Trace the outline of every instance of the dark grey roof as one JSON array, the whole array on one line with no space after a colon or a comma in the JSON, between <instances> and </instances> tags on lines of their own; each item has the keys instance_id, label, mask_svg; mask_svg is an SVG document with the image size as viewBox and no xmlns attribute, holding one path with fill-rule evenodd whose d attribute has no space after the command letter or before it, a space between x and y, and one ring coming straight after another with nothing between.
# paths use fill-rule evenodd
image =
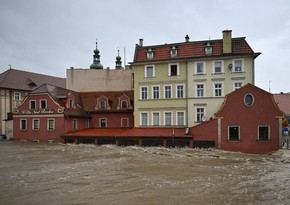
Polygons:
<instances>
[{"instance_id":1,"label":"dark grey roof","mask_svg":"<svg viewBox=\"0 0 290 205\"><path fill-rule=\"evenodd\" d=\"M56 77L42 74L25 71L14 69L9 69L4 72L0 74L0 88L4 88L11 89L20 90L31 91L35 89L45 83L48 83L56 86L65 88L66 86L66 79L64 78Z\"/></svg>"}]
</instances>

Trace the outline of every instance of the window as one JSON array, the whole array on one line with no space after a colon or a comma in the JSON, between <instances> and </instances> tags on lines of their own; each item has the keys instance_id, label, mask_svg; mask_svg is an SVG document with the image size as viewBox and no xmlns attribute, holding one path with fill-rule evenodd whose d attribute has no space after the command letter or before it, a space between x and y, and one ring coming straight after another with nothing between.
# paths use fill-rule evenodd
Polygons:
<instances>
[{"instance_id":1,"label":"window","mask_svg":"<svg viewBox=\"0 0 290 205\"><path fill-rule=\"evenodd\" d=\"M40 122L39 119L33 119L32 122L32 129L34 130L38 130L40 126Z\"/></svg>"},{"instance_id":2,"label":"window","mask_svg":"<svg viewBox=\"0 0 290 205\"><path fill-rule=\"evenodd\" d=\"M14 100L20 101L21 100L21 96L20 92L14 92Z\"/></svg>"},{"instance_id":3,"label":"window","mask_svg":"<svg viewBox=\"0 0 290 205\"><path fill-rule=\"evenodd\" d=\"M70 99L69 102L69 107L72 108L74 107L74 103L73 99Z\"/></svg>"},{"instance_id":4,"label":"window","mask_svg":"<svg viewBox=\"0 0 290 205\"><path fill-rule=\"evenodd\" d=\"M229 126L228 129L228 140L231 141L239 141L240 139L240 133L239 129L240 130L239 126Z\"/></svg>"},{"instance_id":5,"label":"window","mask_svg":"<svg viewBox=\"0 0 290 205\"><path fill-rule=\"evenodd\" d=\"M196 97L204 97L204 84L196 84Z\"/></svg>"},{"instance_id":6,"label":"window","mask_svg":"<svg viewBox=\"0 0 290 205\"><path fill-rule=\"evenodd\" d=\"M127 109L128 107L128 101L124 100L123 100L121 104L121 105L123 109Z\"/></svg>"},{"instance_id":7,"label":"window","mask_svg":"<svg viewBox=\"0 0 290 205\"><path fill-rule=\"evenodd\" d=\"M47 122L47 130L54 130L55 128L55 120L53 119L48 119Z\"/></svg>"},{"instance_id":8,"label":"window","mask_svg":"<svg viewBox=\"0 0 290 205\"><path fill-rule=\"evenodd\" d=\"M121 127L129 127L129 119L127 118L121 118Z\"/></svg>"},{"instance_id":9,"label":"window","mask_svg":"<svg viewBox=\"0 0 290 205\"><path fill-rule=\"evenodd\" d=\"M20 122L20 130L26 130L27 128L27 120L25 119L21 119Z\"/></svg>"},{"instance_id":10,"label":"window","mask_svg":"<svg viewBox=\"0 0 290 205\"><path fill-rule=\"evenodd\" d=\"M148 124L148 113L141 113L141 124L140 122L141 126L147 126Z\"/></svg>"},{"instance_id":11,"label":"window","mask_svg":"<svg viewBox=\"0 0 290 205\"><path fill-rule=\"evenodd\" d=\"M178 52L178 48L176 46L172 46L170 52L170 56L172 57L176 57Z\"/></svg>"},{"instance_id":12,"label":"window","mask_svg":"<svg viewBox=\"0 0 290 205\"><path fill-rule=\"evenodd\" d=\"M217 61L213 62L213 73L216 74L221 74L223 71L222 65L222 61Z\"/></svg>"},{"instance_id":13,"label":"window","mask_svg":"<svg viewBox=\"0 0 290 205\"><path fill-rule=\"evenodd\" d=\"M47 107L47 101L45 100L40 100L40 109L46 109Z\"/></svg>"},{"instance_id":14,"label":"window","mask_svg":"<svg viewBox=\"0 0 290 205\"><path fill-rule=\"evenodd\" d=\"M243 86L243 82L234 82L233 85L233 90L236 90L242 87Z\"/></svg>"},{"instance_id":15,"label":"window","mask_svg":"<svg viewBox=\"0 0 290 205\"><path fill-rule=\"evenodd\" d=\"M184 120L184 112L177 112L177 125L180 126L184 126L185 125Z\"/></svg>"},{"instance_id":16,"label":"window","mask_svg":"<svg viewBox=\"0 0 290 205\"><path fill-rule=\"evenodd\" d=\"M99 126L102 128L108 127L107 126L107 119L106 118L102 118L99 120L100 124Z\"/></svg>"},{"instance_id":17,"label":"window","mask_svg":"<svg viewBox=\"0 0 290 205\"><path fill-rule=\"evenodd\" d=\"M172 113L170 112L165 112L164 115L164 125L167 126L171 126L172 124Z\"/></svg>"},{"instance_id":18,"label":"window","mask_svg":"<svg viewBox=\"0 0 290 205\"><path fill-rule=\"evenodd\" d=\"M141 87L141 99L144 99L142 100L147 99L148 96L147 93L148 95L147 90L149 88L146 87Z\"/></svg>"},{"instance_id":19,"label":"window","mask_svg":"<svg viewBox=\"0 0 290 205\"><path fill-rule=\"evenodd\" d=\"M106 101L102 100L101 102L100 100L100 109L106 109Z\"/></svg>"},{"instance_id":20,"label":"window","mask_svg":"<svg viewBox=\"0 0 290 205\"><path fill-rule=\"evenodd\" d=\"M262 125L264 126L258 126L258 140L261 141L268 141L270 140L269 133L270 133L269 130L269 126Z\"/></svg>"},{"instance_id":21,"label":"window","mask_svg":"<svg viewBox=\"0 0 290 205\"><path fill-rule=\"evenodd\" d=\"M153 117L152 115L153 120L152 118L153 126L159 126L160 124L160 113L158 112L153 112Z\"/></svg>"},{"instance_id":22,"label":"window","mask_svg":"<svg viewBox=\"0 0 290 205\"><path fill-rule=\"evenodd\" d=\"M168 75L171 76L178 76L179 74L179 65L177 64L169 64L169 68Z\"/></svg>"},{"instance_id":23,"label":"window","mask_svg":"<svg viewBox=\"0 0 290 205\"><path fill-rule=\"evenodd\" d=\"M144 72L145 78L151 78L155 77L155 67L152 65L149 65L145 66L145 74Z\"/></svg>"},{"instance_id":24,"label":"window","mask_svg":"<svg viewBox=\"0 0 290 205\"><path fill-rule=\"evenodd\" d=\"M212 54L213 48L211 43L209 42L208 41L205 45L205 54L207 55Z\"/></svg>"},{"instance_id":25,"label":"window","mask_svg":"<svg viewBox=\"0 0 290 205\"><path fill-rule=\"evenodd\" d=\"M153 94L152 92L153 99L159 99L159 86L153 86L152 88L153 92L152 90Z\"/></svg>"},{"instance_id":26,"label":"window","mask_svg":"<svg viewBox=\"0 0 290 205\"><path fill-rule=\"evenodd\" d=\"M222 88L222 83L215 83L214 86L214 96L217 97L221 97L223 95Z\"/></svg>"},{"instance_id":27,"label":"window","mask_svg":"<svg viewBox=\"0 0 290 205\"><path fill-rule=\"evenodd\" d=\"M243 70L243 61L240 59L236 60L234 60L234 72L242 72Z\"/></svg>"},{"instance_id":28,"label":"window","mask_svg":"<svg viewBox=\"0 0 290 205\"><path fill-rule=\"evenodd\" d=\"M169 85L165 86L164 87L164 98L167 99L171 98L171 86Z\"/></svg>"},{"instance_id":29,"label":"window","mask_svg":"<svg viewBox=\"0 0 290 205\"><path fill-rule=\"evenodd\" d=\"M246 94L244 98L244 102L246 106L252 106L254 102L254 98L251 94L247 93L249 94Z\"/></svg>"},{"instance_id":30,"label":"window","mask_svg":"<svg viewBox=\"0 0 290 205\"><path fill-rule=\"evenodd\" d=\"M85 123L85 127L88 128L90 128L90 119L86 119Z\"/></svg>"},{"instance_id":31,"label":"window","mask_svg":"<svg viewBox=\"0 0 290 205\"><path fill-rule=\"evenodd\" d=\"M195 63L195 73L196 75L200 75L205 74L204 69L204 62L199 62Z\"/></svg>"},{"instance_id":32,"label":"window","mask_svg":"<svg viewBox=\"0 0 290 205\"><path fill-rule=\"evenodd\" d=\"M150 48L147 50L147 59L152 59L154 56L154 49Z\"/></svg>"},{"instance_id":33,"label":"window","mask_svg":"<svg viewBox=\"0 0 290 205\"><path fill-rule=\"evenodd\" d=\"M73 130L77 130L77 119L73 119L73 124L72 127L73 125Z\"/></svg>"},{"instance_id":34,"label":"window","mask_svg":"<svg viewBox=\"0 0 290 205\"><path fill-rule=\"evenodd\" d=\"M177 96L175 97L179 98L183 98L184 96L184 86L182 85L178 85L176 86L177 94L176 92Z\"/></svg>"},{"instance_id":35,"label":"window","mask_svg":"<svg viewBox=\"0 0 290 205\"><path fill-rule=\"evenodd\" d=\"M29 103L29 109L36 109L36 101L34 100L30 100Z\"/></svg>"},{"instance_id":36,"label":"window","mask_svg":"<svg viewBox=\"0 0 290 205\"><path fill-rule=\"evenodd\" d=\"M198 122L202 122L202 119L205 114L205 109L203 108L196 108L196 121Z\"/></svg>"}]
</instances>

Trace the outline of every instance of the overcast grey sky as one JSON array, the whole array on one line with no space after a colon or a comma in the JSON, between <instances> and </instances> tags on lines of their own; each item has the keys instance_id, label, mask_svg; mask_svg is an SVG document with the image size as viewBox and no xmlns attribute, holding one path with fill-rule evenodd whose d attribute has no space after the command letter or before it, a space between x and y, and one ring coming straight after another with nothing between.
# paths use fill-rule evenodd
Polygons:
<instances>
[{"instance_id":1,"label":"overcast grey sky","mask_svg":"<svg viewBox=\"0 0 290 205\"><path fill-rule=\"evenodd\" d=\"M101 56L101 62L104 67L114 67L118 48L124 63L124 46L126 50L126 62L133 62L134 49L140 38L144 38L144 45L183 42L185 35L189 35L191 41L195 41L222 38L222 30L231 29L233 37L246 37L247 41L255 52L263 52L256 60L256 85L265 90L269 91L269 83L272 92L290 92L290 66L288 61L290 56L290 0L284 0L202 0L118 0L0 0L0 72L7 70L10 63L13 68L62 77L66 77L66 69L70 67L88 68L92 62L96 39L98 39L98 46Z\"/></svg>"}]
</instances>

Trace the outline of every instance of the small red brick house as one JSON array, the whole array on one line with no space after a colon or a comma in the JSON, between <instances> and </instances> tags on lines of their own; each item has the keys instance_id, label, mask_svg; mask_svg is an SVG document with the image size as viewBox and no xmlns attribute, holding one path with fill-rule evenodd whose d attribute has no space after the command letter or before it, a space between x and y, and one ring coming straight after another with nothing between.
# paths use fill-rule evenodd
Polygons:
<instances>
[{"instance_id":1,"label":"small red brick house","mask_svg":"<svg viewBox=\"0 0 290 205\"><path fill-rule=\"evenodd\" d=\"M43 85L31 92L14 111L13 117L14 133L14 140L37 141L46 141L63 142L63 139L59 136L67 132L79 130L87 128L89 118L83 109L82 101L78 93L67 89L47 84L43 84Z\"/></svg>"},{"instance_id":2,"label":"small red brick house","mask_svg":"<svg viewBox=\"0 0 290 205\"><path fill-rule=\"evenodd\" d=\"M214 119L193 127L190 129L190 133L193 137L194 143L201 142L211 142L215 147L223 150L243 152L246 153L261 154L278 150L280 146L282 134L282 121L284 114L278 107L274 99L273 95L251 84L247 84L241 88L227 95L226 96L223 104L220 109L215 115Z\"/></svg>"},{"instance_id":3,"label":"small red brick house","mask_svg":"<svg viewBox=\"0 0 290 205\"><path fill-rule=\"evenodd\" d=\"M84 106L84 110L91 116L90 125L91 128L111 128L130 127L134 127L134 122L133 113L134 109L133 100L134 96L133 91L113 91L109 92L84 92L80 93L82 101Z\"/></svg>"}]
</instances>

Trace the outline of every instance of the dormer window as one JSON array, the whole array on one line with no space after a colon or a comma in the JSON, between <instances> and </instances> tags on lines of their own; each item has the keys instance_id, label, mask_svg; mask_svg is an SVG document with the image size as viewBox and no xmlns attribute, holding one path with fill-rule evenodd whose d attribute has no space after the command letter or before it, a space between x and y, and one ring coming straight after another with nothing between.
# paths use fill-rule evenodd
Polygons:
<instances>
[{"instance_id":1,"label":"dormer window","mask_svg":"<svg viewBox=\"0 0 290 205\"><path fill-rule=\"evenodd\" d=\"M154 55L154 50L150 48L147 50L147 59L153 59Z\"/></svg>"},{"instance_id":2,"label":"dormer window","mask_svg":"<svg viewBox=\"0 0 290 205\"><path fill-rule=\"evenodd\" d=\"M105 109L106 107L106 101L102 100L104 101L100 101L100 109Z\"/></svg>"},{"instance_id":3,"label":"dormer window","mask_svg":"<svg viewBox=\"0 0 290 205\"><path fill-rule=\"evenodd\" d=\"M213 48L212 44L208 42L208 43L205 44L205 55L208 55L212 54Z\"/></svg>"},{"instance_id":4,"label":"dormer window","mask_svg":"<svg viewBox=\"0 0 290 205\"><path fill-rule=\"evenodd\" d=\"M122 102L122 109L127 109L128 107L128 101L124 100Z\"/></svg>"},{"instance_id":5,"label":"dormer window","mask_svg":"<svg viewBox=\"0 0 290 205\"><path fill-rule=\"evenodd\" d=\"M178 48L176 46L172 46L170 50L170 56L172 57L176 57L178 53Z\"/></svg>"}]
</instances>

